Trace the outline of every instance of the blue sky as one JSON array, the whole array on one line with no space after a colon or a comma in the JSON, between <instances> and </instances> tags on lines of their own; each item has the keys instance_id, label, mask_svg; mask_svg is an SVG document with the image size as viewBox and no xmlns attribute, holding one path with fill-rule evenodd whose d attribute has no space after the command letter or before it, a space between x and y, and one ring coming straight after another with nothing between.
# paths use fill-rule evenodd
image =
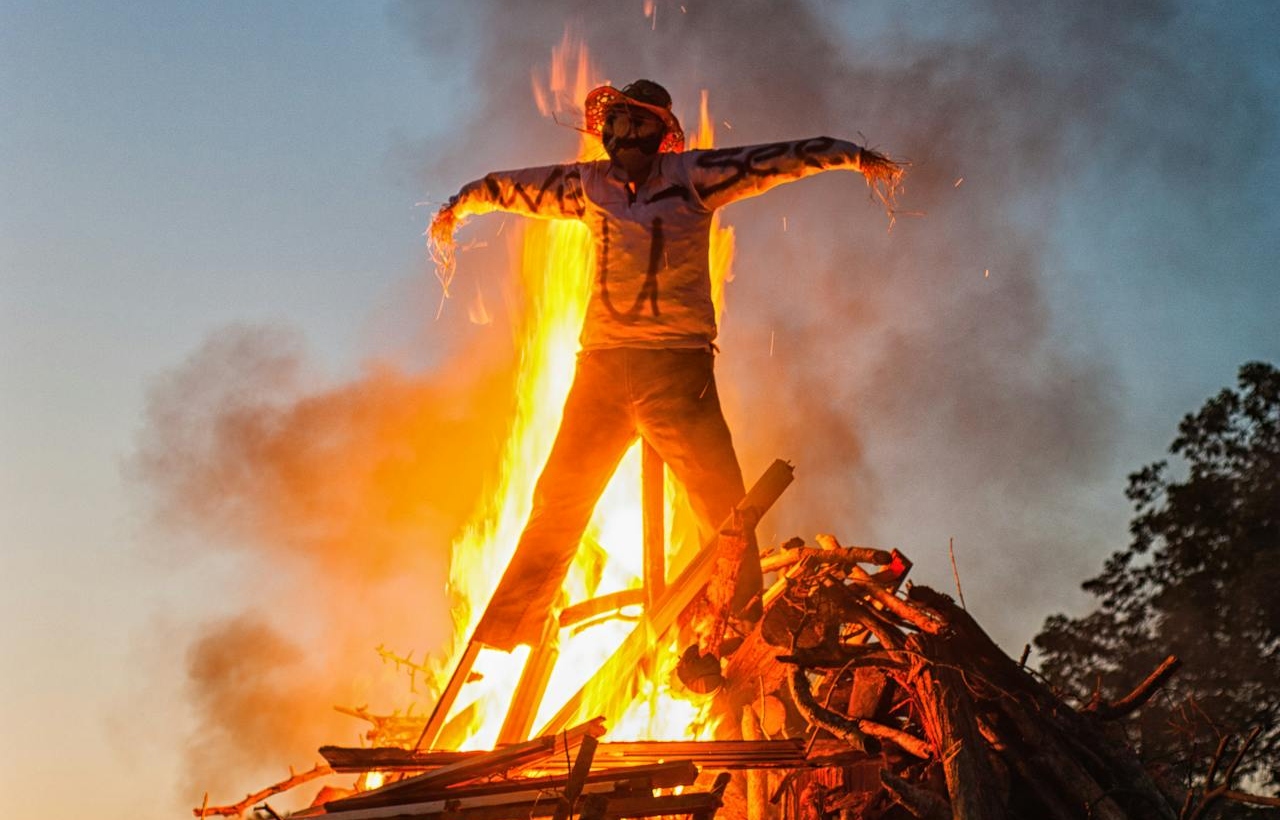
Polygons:
<instances>
[{"instance_id":1,"label":"blue sky","mask_svg":"<svg viewBox=\"0 0 1280 820\"><path fill-rule=\"evenodd\" d=\"M1280 360L1280 147L1277 126L1280 15L1270 3L1134 4L1116 36L1088 54L1098 69L1074 64L1091 2L1049 20L989 3L964 4L941 17L927 3L803 4L838 63L871 85L831 89L817 72L812 116L768 117L772 89L751 71L782 73L783 66L747 61L736 89L716 62L719 29L698 30L706 3L660 4L657 25L644 17L640 0L586 8L564 1L522 21L533 5L510 3L74 3L0 1L0 513L2 642L0 815L173 817L199 798L178 788L193 720L184 685L188 647L204 623L239 613L264 586L242 583L254 555L199 547L216 535L195 531L182 551L150 523L151 495L129 474L157 384L230 326L272 326L306 349L306 386L356 384L370 360L428 373L483 330L453 319L432 323L435 295L420 238L433 203L489 168L562 160L568 136L542 121L524 95L565 25L575 23L614 82L667 66L666 44L680 43L682 101L704 86L734 127L721 141L793 138L792 128L859 128L911 157L924 216L841 243L814 205L847 195L826 179L726 212L743 239L724 337L739 411L767 373L750 359L767 327L783 342L831 318L771 290L769 264L812 252L796 245L810 224L823 266L862 254L881 260L892 278L818 276L786 289L904 316L850 351L829 340L800 346L832 354L831 406L812 415L837 417L865 384L902 384L917 408L912 429L896 428L893 396L876 397L850 433L868 460L847 475L809 472L823 486L875 487L875 511L832 523L904 548L939 586L949 582L945 536L958 532L969 601L987 596L1002 639L1027 640L1053 608L1080 604L1076 586L1125 540L1124 474L1163 454L1178 418L1227 384L1247 359ZM1041 453L1018 448L960 493L959 478L984 469L956 437L968 429L986 452L996 440L989 424L957 426L930 381L947 356L921 352L911 327L972 328L978 340L1012 314L1006 351L977 373L982 389L953 394L958 415L975 395L1015 394L1002 425L1060 431L1065 440ZM1033 125L1052 105L1014 82L990 108L1010 119L924 129L913 96L958 99L975 88L960 70L994 83L1025 65L1113 88L1061 84L1069 127L1048 141ZM1045 560L1026 545L1033 594L1008 599L1011 553L995 547L1047 531L1068 555ZM1025 286L980 309L983 269L996 281L1025 259ZM918 85L877 86L876 58ZM756 430L772 445L798 432L780 425ZM994 67L974 61L977 46L1009 57ZM1088 389L1056 384L1042 369L1056 367ZM931 47L955 62L927 68ZM776 233L779 214L793 215L791 233ZM966 272L933 279L937 262ZM947 154L943 139L965 145L966 155ZM976 508L1001 520L984 530ZM906 362L914 375L883 373Z\"/></svg>"}]
</instances>

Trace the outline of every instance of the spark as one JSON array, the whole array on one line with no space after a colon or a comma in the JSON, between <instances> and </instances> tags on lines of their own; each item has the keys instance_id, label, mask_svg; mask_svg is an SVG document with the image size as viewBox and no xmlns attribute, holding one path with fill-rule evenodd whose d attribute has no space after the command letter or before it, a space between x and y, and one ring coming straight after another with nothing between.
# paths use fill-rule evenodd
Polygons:
<instances>
[{"instance_id":1,"label":"spark","mask_svg":"<svg viewBox=\"0 0 1280 820\"><path fill-rule=\"evenodd\" d=\"M782 220L782 228L784 232L787 232L787 217L783 215Z\"/></svg>"},{"instance_id":2,"label":"spark","mask_svg":"<svg viewBox=\"0 0 1280 820\"><path fill-rule=\"evenodd\" d=\"M727 130L733 130L732 124L727 120L723 120L722 123Z\"/></svg>"},{"instance_id":3,"label":"spark","mask_svg":"<svg viewBox=\"0 0 1280 820\"><path fill-rule=\"evenodd\" d=\"M774 352L774 347L776 332L777 331L771 330L770 344L769 349L769 356L772 357Z\"/></svg>"},{"instance_id":4,"label":"spark","mask_svg":"<svg viewBox=\"0 0 1280 820\"><path fill-rule=\"evenodd\" d=\"M957 178L953 186L953 187L957 188L963 183L965 178L962 176Z\"/></svg>"},{"instance_id":5,"label":"spark","mask_svg":"<svg viewBox=\"0 0 1280 820\"><path fill-rule=\"evenodd\" d=\"M990 273L990 269L985 269L984 272L984 278L989 278Z\"/></svg>"}]
</instances>

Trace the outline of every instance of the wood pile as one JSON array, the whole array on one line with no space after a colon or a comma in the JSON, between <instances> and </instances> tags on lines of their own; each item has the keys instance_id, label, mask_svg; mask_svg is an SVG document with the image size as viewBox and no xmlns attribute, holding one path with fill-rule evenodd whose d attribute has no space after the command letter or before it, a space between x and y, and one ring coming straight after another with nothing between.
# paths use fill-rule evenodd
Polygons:
<instances>
[{"instance_id":1,"label":"wood pile","mask_svg":"<svg viewBox=\"0 0 1280 820\"><path fill-rule=\"evenodd\" d=\"M822 535L813 547L795 539L764 556L765 576L777 578L760 598L753 622L724 617L713 582L705 595L667 623L712 625L686 656L681 677L695 689L713 690L720 728L717 741L607 741L602 718L551 727L536 739L481 752L323 747L331 772L381 772L389 782L379 788L326 800L293 816L353 820L411 817L432 820L502 820L684 816L704 820L823 820L827 818L945 818L993 820L1000 818L1177 818L1178 812L1142 769L1135 755L1106 732L1104 723L1138 709L1178 665L1172 658L1123 701L1073 708L997 647L967 612L944 595L922 586L903 588L911 563L898 552L844 546ZM585 695L574 708L592 708Z\"/></svg>"},{"instance_id":2,"label":"wood pile","mask_svg":"<svg viewBox=\"0 0 1280 820\"><path fill-rule=\"evenodd\" d=\"M1135 754L1106 731L1104 723L1137 710L1175 670L1178 662L1171 656L1127 697L1112 705L1096 700L1082 709L1073 709L1023 666L999 649L974 619L948 596L919 585L899 595L894 590L910 565L900 554L843 547L830 536L819 536L816 548L794 539L764 563L782 576L765 595L764 615L726 662L721 699L724 713L739 721L745 737L767 721L771 699L802 718L811 738L836 738L877 763L875 780L831 777L829 772L798 772L787 785L795 799L784 816L799 818L1033 818L1177 818L1178 811L1142 768ZM763 818L770 809L759 806L761 788L748 789L748 814ZM862 564L880 565L870 573Z\"/></svg>"}]
</instances>

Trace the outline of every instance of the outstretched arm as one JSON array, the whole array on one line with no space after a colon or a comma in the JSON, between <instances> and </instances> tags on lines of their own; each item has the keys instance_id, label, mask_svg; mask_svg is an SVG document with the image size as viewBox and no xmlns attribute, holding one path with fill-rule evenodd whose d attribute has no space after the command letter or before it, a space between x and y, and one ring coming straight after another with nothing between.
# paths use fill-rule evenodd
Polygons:
<instances>
[{"instance_id":1,"label":"outstretched arm","mask_svg":"<svg viewBox=\"0 0 1280 820\"><path fill-rule=\"evenodd\" d=\"M565 164L491 173L462 187L436 214L428 231L428 245L440 279L446 290L454 272L454 231L469 217L497 211L509 212L533 217L577 219L586 211L581 182L581 165Z\"/></svg>"},{"instance_id":2,"label":"outstretched arm","mask_svg":"<svg viewBox=\"0 0 1280 820\"><path fill-rule=\"evenodd\" d=\"M850 142L827 137L817 137L803 140L740 147L687 152L683 157L697 194L710 209L718 208L737 200L758 195L779 185L829 170L849 170L861 173L880 199L890 208L904 171L903 166L883 155Z\"/></svg>"}]
</instances>

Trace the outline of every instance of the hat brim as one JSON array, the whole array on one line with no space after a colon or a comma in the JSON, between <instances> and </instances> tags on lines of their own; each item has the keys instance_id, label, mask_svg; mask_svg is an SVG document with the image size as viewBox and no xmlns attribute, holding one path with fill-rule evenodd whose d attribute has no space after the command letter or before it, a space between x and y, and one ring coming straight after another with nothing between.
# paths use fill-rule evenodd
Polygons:
<instances>
[{"instance_id":1,"label":"hat brim","mask_svg":"<svg viewBox=\"0 0 1280 820\"><path fill-rule=\"evenodd\" d=\"M644 109L658 116L666 125L666 133L659 149L660 152L681 152L684 148L684 135L681 125L670 109L645 103L622 93L619 89L607 85L596 88L589 92L584 103L585 130L597 136L601 136L604 122L607 111L616 104L624 104Z\"/></svg>"}]
</instances>

